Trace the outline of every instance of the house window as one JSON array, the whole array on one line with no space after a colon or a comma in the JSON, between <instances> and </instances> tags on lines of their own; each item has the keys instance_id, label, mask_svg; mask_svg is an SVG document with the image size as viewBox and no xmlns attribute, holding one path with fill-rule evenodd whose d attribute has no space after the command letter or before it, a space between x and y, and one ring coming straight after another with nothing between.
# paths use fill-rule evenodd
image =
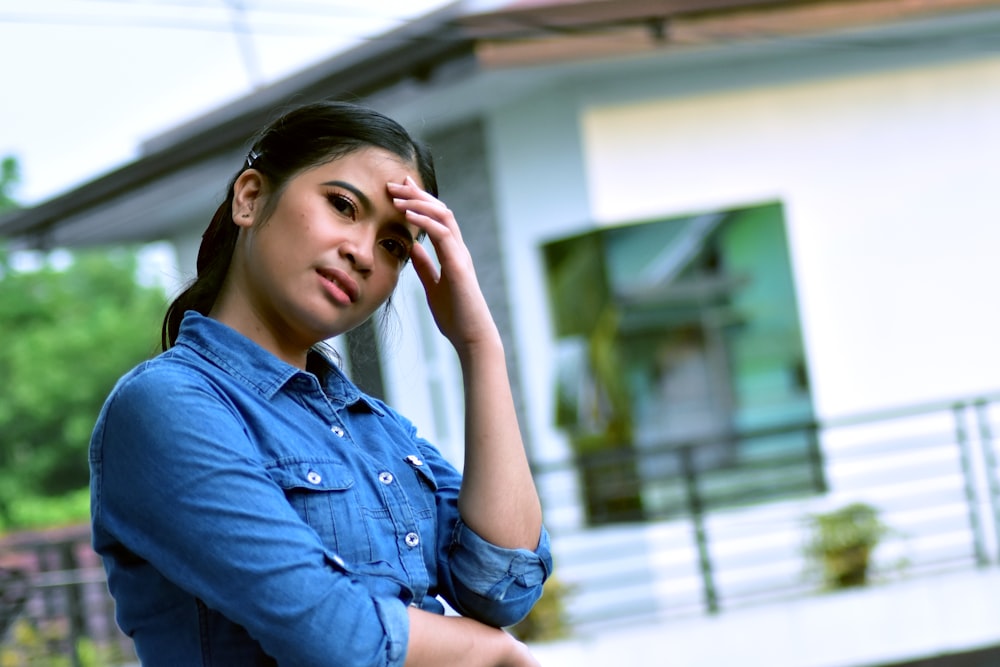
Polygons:
<instances>
[{"instance_id":1,"label":"house window","mask_svg":"<svg viewBox=\"0 0 1000 667\"><path fill-rule=\"evenodd\" d=\"M557 337L556 422L569 435L580 472L589 522L596 523L648 519L690 510L692 488L703 505L725 505L819 490L824 486L811 427L813 412L781 205L765 205L600 229L546 244L543 249L552 316Z\"/></svg>"}]
</instances>

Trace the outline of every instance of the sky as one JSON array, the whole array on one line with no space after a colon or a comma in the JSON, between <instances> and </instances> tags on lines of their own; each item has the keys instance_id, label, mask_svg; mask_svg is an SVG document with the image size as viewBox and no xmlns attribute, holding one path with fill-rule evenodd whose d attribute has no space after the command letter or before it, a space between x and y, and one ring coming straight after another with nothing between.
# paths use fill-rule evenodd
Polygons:
<instances>
[{"instance_id":1,"label":"sky","mask_svg":"<svg viewBox=\"0 0 1000 667\"><path fill-rule=\"evenodd\" d=\"M69 0L0 0L0 157L16 156L21 168L21 183L13 195L23 206L42 202L136 158L143 141L267 84L445 4L447 0Z\"/></svg>"}]
</instances>

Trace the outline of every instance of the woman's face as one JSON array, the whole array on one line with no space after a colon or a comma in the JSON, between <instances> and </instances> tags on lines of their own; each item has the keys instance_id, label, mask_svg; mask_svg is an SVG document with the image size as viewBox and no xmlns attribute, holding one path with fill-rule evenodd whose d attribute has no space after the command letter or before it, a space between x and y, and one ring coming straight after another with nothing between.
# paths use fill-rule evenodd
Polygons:
<instances>
[{"instance_id":1,"label":"woman's face","mask_svg":"<svg viewBox=\"0 0 1000 667\"><path fill-rule=\"evenodd\" d=\"M301 354L316 342L344 333L362 323L391 295L419 230L394 206L386 187L388 182L403 183L407 175L420 183L415 167L396 155L380 148L366 148L303 172L289 181L268 219L256 222L254 217L263 206L258 178L251 169L236 181L233 220L242 227L225 292L211 314L286 359Z\"/></svg>"}]
</instances>

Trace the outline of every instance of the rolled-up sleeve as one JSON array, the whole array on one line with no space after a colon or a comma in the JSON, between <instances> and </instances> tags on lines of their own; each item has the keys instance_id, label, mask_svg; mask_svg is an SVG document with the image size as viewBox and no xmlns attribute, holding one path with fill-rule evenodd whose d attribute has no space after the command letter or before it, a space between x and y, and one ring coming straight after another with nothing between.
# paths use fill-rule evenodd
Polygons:
<instances>
[{"instance_id":1,"label":"rolled-up sleeve","mask_svg":"<svg viewBox=\"0 0 1000 667\"><path fill-rule=\"evenodd\" d=\"M384 405L386 413L398 421L420 452L424 462L432 469L435 481L435 499L437 519L436 590L458 613L495 627L508 627L522 620L542 595L542 588L553 568L549 533L541 527L537 545L534 549L506 548L489 542L464 523L458 509L458 499L463 476L433 445L417 435L414 425Z\"/></svg>"},{"instance_id":2,"label":"rolled-up sleeve","mask_svg":"<svg viewBox=\"0 0 1000 667\"><path fill-rule=\"evenodd\" d=\"M453 596L461 611L485 623L499 627L510 626L523 619L541 595L543 585L552 570L552 560L548 532L542 528L537 546L534 550L502 548L487 541L458 519L453 532L449 560Z\"/></svg>"},{"instance_id":3,"label":"rolled-up sleeve","mask_svg":"<svg viewBox=\"0 0 1000 667\"><path fill-rule=\"evenodd\" d=\"M377 614L385 631L387 665L402 665L406 655L409 636L409 618L406 606L397 599L373 598Z\"/></svg>"}]
</instances>

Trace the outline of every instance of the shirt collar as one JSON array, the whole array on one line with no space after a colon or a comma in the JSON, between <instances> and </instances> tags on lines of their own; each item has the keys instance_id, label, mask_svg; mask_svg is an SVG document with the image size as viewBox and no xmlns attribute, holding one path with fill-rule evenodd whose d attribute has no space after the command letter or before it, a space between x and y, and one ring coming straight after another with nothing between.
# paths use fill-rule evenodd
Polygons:
<instances>
[{"instance_id":1,"label":"shirt collar","mask_svg":"<svg viewBox=\"0 0 1000 667\"><path fill-rule=\"evenodd\" d=\"M176 342L177 346L190 348L234 377L255 388L269 400L293 378L300 375L317 377L285 362L239 332L216 320L194 311L187 311L183 317ZM345 376L337 366L324 356L312 351L320 357L328 370L320 380L331 402L352 406L360 402L376 413L382 413L377 401L361 392L359 388Z\"/></svg>"}]
</instances>

